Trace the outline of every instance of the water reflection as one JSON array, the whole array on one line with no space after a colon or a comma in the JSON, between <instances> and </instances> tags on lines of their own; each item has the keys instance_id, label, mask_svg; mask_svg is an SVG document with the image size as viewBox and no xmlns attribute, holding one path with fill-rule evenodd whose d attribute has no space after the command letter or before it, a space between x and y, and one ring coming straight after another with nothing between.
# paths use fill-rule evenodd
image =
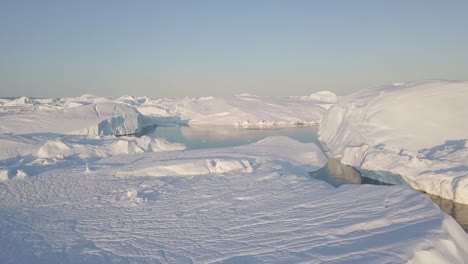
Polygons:
<instances>
[{"instance_id":1,"label":"water reflection","mask_svg":"<svg viewBox=\"0 0 468 264\"><path fill-rule=\"evenodd\" d=\"M468 204L463 204L454 202L450 200L434 195L426 193L427 196L435 203L445 212L453 217L461 226L467 233L468 231Z\"/></svg>"},{"instance_id":2,"label":"water reflection","mask_svg":"<svg viewBox=\"0 0 468 264\"><path fill-rule=\"evenodd\" d=\"M362 174L357 170L350 166L342 164L338 159L329 159L326 165L318 171L309 173L311 176L315 178L326 182L335 187L345 184L365 184L384 185L407 184L400 175L376 171L366 171ZM438 196L426 193L426 195L446 213L452 216L461 226L468 233L468 204L456 203L450 200L442 198ZM380 179L389 183L386 183L375 179ZM363 175L368 176L368 177L361 176Z\"/></svg>"},{"instance_id":3,"label":"water reflection","mask_svg":"<svg viewBox=\"0 0 468 264\"><path fill-rule=\"evenodd\" d=\"M354 167L344 165L340 163L339 159L329 159L325 166L317 171L309 173L311 176L317 179L322 180L326 182L335 187L339 187L340 185L347 184L361 184L361 176L358 171L353 168Z\"/></svg>"},{"instance_id":4,"label":"water reflection","mask_svg":"<svg viewBox=\"0 0 468 264\"><path fill-rule=\"evenodd\" d=\"M386 185L392 185L387 183L386 183L375 180L371 178L362 177L359 171L350 166L342 164L338 159L329 159L325 166L317 171L309 173L311 176L317 179L322 180L326 182L335 187L345 184L363 184Z\"/></svg>"},{"instance_id":5,"label":"water reflection","mask_svg":"<svg viewBox=\"0 0 468 264\"><path fill-rule=\"evenodd\" d=\"M170 142L182 143L190 149L214 148L238 146L252 143L271 136L287 136L304 143L315 143L320 146L317 136L317 126L307 127L293 127L270 129L248 129L231 126L158 126L146 129L141 135L147 135L152 137L163 138Z\"/></svg>"}]
</instances>

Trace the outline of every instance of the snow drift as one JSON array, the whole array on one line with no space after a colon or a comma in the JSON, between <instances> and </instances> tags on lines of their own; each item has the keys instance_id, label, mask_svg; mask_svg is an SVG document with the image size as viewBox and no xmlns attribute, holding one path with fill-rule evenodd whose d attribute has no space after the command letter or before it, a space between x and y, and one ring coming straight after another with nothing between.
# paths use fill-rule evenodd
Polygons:
<instances>
[{"instance_id":1,"label":"snow drift","mask_svg":"<svg viewBox=\"0 0 468 264\"><path fill-rule=\"evenodd\" d=\"M462 203L468 203L468 124L466 116L468 116L468 82L432 81L421 81L399 84L387 85L364 90L343 98L328 110L319 129L320 140L325 144L330 156L341 158L342 163L353 166L361 170L383 171L399 174L414 188Z\"/></svg>"}]
</instances>

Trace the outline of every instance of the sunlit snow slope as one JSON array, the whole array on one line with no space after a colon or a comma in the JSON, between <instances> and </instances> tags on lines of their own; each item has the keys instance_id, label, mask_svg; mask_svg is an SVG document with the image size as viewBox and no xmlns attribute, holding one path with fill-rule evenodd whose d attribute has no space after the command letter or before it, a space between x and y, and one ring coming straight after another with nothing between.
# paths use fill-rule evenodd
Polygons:
<instances>
[{"instance_id":1,"label":"sunlit snow slope","mask_svg":"<svg viewBox=\"0 0 468 264\"><path fill-rule=\"evenodd\" d=\"M468 203L468 82L432 81L423 81L382 86L364 90L343 98L327 112L319 130L320 140L324 142L332 157L341 157L341 162L363 170L383 171L399 174L414 188L462 203Z\"/></svg>"}]
</instances>

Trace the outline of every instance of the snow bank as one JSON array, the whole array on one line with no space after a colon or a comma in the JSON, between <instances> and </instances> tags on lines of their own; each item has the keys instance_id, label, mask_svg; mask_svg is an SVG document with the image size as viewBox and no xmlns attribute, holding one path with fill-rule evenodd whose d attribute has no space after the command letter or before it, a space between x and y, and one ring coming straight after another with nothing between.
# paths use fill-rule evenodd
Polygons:
<instances>
[{"instance_id":1,"label":"snow bank","mask_svg":"<svg viewBox=\"0 0 468 264\"><path fill-rule=\"evenodd\" d=\"M341 158L342 163L353 166L361 170L383 171L399 174L414 188L462 203L468 203L468 123L466 119L468 112L468 82L432 81L423 81L383 86L367 89L343 98L327 112L319 129L320 140L325 143L329 156Z\"/></svg>"}]
</instances>

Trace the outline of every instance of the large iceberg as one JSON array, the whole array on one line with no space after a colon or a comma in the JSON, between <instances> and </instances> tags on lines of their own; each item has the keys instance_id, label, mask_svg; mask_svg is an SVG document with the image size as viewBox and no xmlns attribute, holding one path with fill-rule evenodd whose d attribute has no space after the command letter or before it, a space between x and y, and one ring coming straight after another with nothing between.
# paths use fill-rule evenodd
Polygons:
<instances>
[{"instance_id":1,"label":"large iceberg","mask_svg":"<svg viewBox=\"0 0 468 264\"><path fill-rule=\"evenodd\" d=\"M327 111L319 130L320 139L325 145L329 156L341 158L342 163L353 166L363 171L375 171L399 174L414 188L462 203L468 203L468 82L442 81L420 81L380 86L364 90L342 98Z\"/></svg>"},{"instance_id":2,"label":"large iceberg","mask_svg":"<svg viewBox=\"0 0 468 264\"><path fill-rule=\"evenodd\" d=\"M102 102L100 103L88 103L68 108L57 107L51 110L46 111L39 109L30 109L22 108L20 112L15 112L0 116L0 133L10 133L14 134L31 133L49 133L72 134L93 136L102 135L123 135L135 133L139 131L145 126L154 124L149 123L137 109L124 103L116 102Z\"/></svg>"}]
</instances>

